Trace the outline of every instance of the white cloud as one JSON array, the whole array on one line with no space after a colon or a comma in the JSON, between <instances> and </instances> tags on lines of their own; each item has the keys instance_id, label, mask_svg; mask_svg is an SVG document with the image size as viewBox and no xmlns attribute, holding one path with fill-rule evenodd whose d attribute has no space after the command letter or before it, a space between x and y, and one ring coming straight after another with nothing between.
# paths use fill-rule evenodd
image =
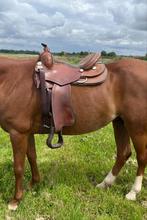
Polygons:
<instances>
[{"instance_id":1,"label":"white cloud","mask_svg":"<svg viewBox=\"0 0 147 220\"><path fill-rule=\"evenodd\" d=\"M92 0L53 0L6 0L0 2L0 48L28 49L39 50L40 48L40 42L44 42L48 43L53 51L61 50L76 51L81 50L96 51L100 50L115 51L118 53L125 53L130 54L134 53L139 54L146 54L147 28L147 3L143 0L123 0L123 2L116 0L98 0L100 1Z\"/></svg>"}]
</instances>

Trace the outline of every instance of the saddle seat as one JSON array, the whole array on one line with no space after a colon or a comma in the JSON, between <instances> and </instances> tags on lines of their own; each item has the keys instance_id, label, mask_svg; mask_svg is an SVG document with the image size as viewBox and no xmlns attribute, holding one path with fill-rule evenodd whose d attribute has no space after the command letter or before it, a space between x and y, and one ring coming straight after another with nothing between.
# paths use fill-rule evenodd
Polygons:
<instances>
[{"instance_id":1,"label":"saddle seat","mask_svg":"<svg viewBox=\"0 0 147 220\"><path fill-rule=\"evenodd\" d=\"M107 70L104 64L102 63L96 63L100 56L99 54L90 54L90 57L89 55L84 58L80 63L83 63L83 65L79 64L79 66L70 65L70 64L58 61L51 65L49 69L43 62L42 62L36 65L36 70L40 68L44 70L45 74L45 80L48 82L52 82L61 86L68 85L66 84L83 85L83 86L90 85L95 85L100 84L105 81L105 80L107 76ZM86 70L80 67L82 66L87 69ZM91 69L87 68L89 67L92 65Z\"/></svg>"},{"instance_id":2,"label":"saddle seat","mask_svg":"<svg viewBox=\"0 0 147 220\"><path fill-rule=\"evenodd\" d=\"M106 78L107 74L107 72L104 64L99 64L95 65L95 68L90 70L84 71L80 71L82 70L77 67L74 67L67 64L61 63L54 63L54 65L49 69L44 66L42 66L43 69L45 73L45 80L48 82L52 82L59 85L59 86L63 86L68 84L81 85L94 85L102 83Z\"/></svg>"},{"instance_id":3,"label":"saddle seat","mask_svg":"<svg viewBox=\"0 0 147 220\"><path fill-rule=\"evenodd\" d=\"M35 70L35 81L37 88L41 89L43 112L42 112L44 117L51 115L50 122L44 122L44 126L49 128L50 132L49 137L47 141L48 146L52 148L60 147L63 143L62 135L61 134L63 127L68 126L73 126L75 119L75 115L72 108L71 97L71 86L92 86L102 84L107 78L107 69L103 63L97 63L100 58L100 54L96 53L91 54L82 59L78 66L74 66L64 62L54 61L51 53L47 46L43 44L44 52L40 54L39 59L36 65ZM59 139L57 144L52 144L53 134L55 132L59 133Z\"/></svg>"}]
</instances>

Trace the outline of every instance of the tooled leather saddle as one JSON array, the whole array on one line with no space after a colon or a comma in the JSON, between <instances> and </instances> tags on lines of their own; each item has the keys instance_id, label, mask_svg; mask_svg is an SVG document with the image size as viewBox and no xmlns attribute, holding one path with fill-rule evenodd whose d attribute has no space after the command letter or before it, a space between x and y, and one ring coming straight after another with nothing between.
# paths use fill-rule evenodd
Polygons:
<instances>
[{"instance_id":1,"label":"tooled leather saddle","mask_svg":"<svg viewBox=\"0 0 147 220\"><path fill-rule=\"evenodd\" d=\"M42 44L44 51L40 55L37 63L35 69L35 83L37 88L41 90L42 112L42 116L43 126L49 130L49 135L47 141L48 146L53 149L61 147L63 144L62 129L66 126L73 126L75 119L74 113L72 108L71 97L71 86L93 86L101 84L106 80L107 76L107 71L106 67L100 60L101 55L98 53L93 53L88 55L83 59L81 61L78 66L74 66L67 63L62 62L54 60L52 55L49 49L46 44ZM55 144L52 143L54 135L54 133L58 133L58 142Z\"/></svg>"}]
</instances>

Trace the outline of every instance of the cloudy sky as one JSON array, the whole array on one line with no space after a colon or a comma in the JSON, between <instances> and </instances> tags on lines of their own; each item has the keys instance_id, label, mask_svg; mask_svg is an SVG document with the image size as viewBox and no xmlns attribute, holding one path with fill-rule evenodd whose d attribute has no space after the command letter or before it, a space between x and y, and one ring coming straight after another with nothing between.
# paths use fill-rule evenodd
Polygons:
<instances>
[{"instance_id":1,"label":"cloudy sky","mask_svg":"<svg viewBox=\"0 0 147 220\"><path fill-rule=\"evenodd\" d=\"M114 51L119 54L125 54L144 55L147 51L147 0L65 0L0 0L0 49L20 49L41 50L40 43L44 42L48 44L52 51L97 51L106 50L107 52Z\"/></svg>"}]
</instances>

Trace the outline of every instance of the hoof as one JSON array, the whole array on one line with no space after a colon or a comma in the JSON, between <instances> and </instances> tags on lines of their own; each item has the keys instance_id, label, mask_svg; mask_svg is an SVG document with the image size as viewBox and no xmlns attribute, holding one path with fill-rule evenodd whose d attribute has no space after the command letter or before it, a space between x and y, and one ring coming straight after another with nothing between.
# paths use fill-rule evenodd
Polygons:
<instances>
[{"instance_id":1,"label":"hoof","mask_svg":"<svg viewBox=\"0 0 147 220\"><path fill-rule=\"evenodd\" d=\"M126 195L126 199L134 201L136 200L136 192L132 191L131 191Z\"/></svg>"},{"instance_id":2,"label":"hoof","mask_svg":"<svg viewBox=\"0 0 147 220\"><path fill-rule=\"evenodd\" d=\"M34 186L39 184L40 182L40 178L36 180L31 180L28 185L29 190L31 190Z\"/></svg>"},{"instance_id":3,"label":"hoof","mask_svg":"<svg viewBox=\"0 0 147 220\"><path fill-rule=\"evenodd\" d=\"M28 184L27 190L32 190L32 188L33 188L35 184L34 184L31 180Z\"/></svg>"},{"instance_id":4,"label":"hoof","mask_svg":"<svg viewBox=\"0 0 147 220\"><path fill-rule=\"evenodd\" d=\"M16 210L18 207L19 202L15 200L11 200L13 201L10 201L8 205L8 209L12 211L16 211Z\"/></svg>"},{"instance_id":5,"label":"hoof","mask_svg":"<svg viewBox=\"0 0 147 220\"><path fill-rule=\"evenodd\" d=\"M107 189L109 187L105 182L101 182L101 183L96 185L97 188L103 189Z\"/></svg>"}]
</instances>

